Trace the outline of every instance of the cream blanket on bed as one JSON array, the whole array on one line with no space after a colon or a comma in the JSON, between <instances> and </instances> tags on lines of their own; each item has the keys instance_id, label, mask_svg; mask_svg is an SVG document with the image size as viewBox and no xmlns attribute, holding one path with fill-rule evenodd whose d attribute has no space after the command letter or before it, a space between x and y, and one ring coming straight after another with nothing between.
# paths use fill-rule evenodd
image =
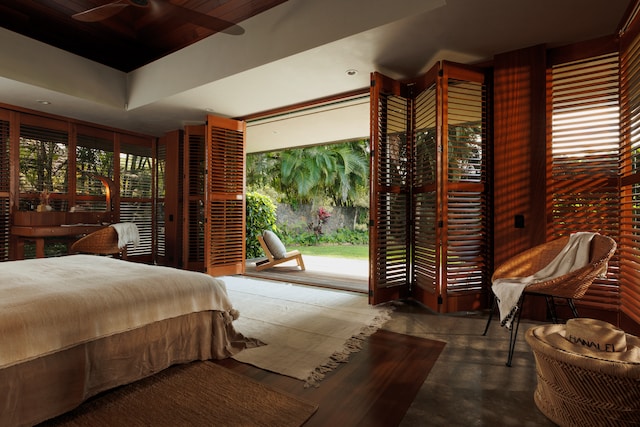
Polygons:
<instances>
[{"instance_id":1,"label":"cream blanket on bed","mask_svg":"<svg viewBox=\"0 0 640 427\"><path fill-rule=\"evenodd\" d=\"M570 235L569 241L557 256L545 267L532 275L526 277L504 278L494 280L492 284L492 289L497 300L500 314L501 325L510 329L512 321L518 309L517 305L522 293L529 284L547 281L583 267L587 265L589 261L590 249L590 243L595 233L589 232L578 232Z\"/></svg>"},{"instance_id":2,"label":"cream blanket on bed","mask_svg":"<svg viewBox=\"0 0 640 427\"><path fill-rule=\"evenodd\" d=\"M4 262L0 263L0 368L28 360L85 342L133 329L164 319L180 316L187 313L212 310L228 313L229 321L237 316L227 295L224 282L202 273L130 262L111 258L89 255L73 255L63 257Z\"/></svg>"}]
</instances>

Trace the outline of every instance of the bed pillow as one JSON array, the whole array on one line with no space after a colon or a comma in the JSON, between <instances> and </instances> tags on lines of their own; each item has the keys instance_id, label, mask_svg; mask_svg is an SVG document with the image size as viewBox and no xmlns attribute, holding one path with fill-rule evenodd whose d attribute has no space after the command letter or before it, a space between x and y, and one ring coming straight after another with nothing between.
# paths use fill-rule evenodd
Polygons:
<instances>
[{"instance_id":1,"label":"bed pillow","mask_svg":"<svg viewBox=\"0 0 640 427\"><path fill-rule=\"evenodd\" d=\"M263 233L263 237L264 241L272 255L277 259L285 258L287 252L285 246L276 234L266 229Z\"/></svg>"}]
</instances>

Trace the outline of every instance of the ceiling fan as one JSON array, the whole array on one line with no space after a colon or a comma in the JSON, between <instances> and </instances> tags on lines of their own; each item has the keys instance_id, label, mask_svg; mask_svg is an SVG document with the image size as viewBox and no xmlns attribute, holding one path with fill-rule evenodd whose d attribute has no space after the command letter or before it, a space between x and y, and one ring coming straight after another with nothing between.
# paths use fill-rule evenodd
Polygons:
<instances>
[{"instance_id":1,"label":"ceiling fan","mask_svg":"<svg viewBox=\"0 0 640 427\"><path fill-rule=\"evenodd\" d=\"M240 35L244 33L244 29L236 24L175 4L170 0L115 0L110 3L83 11L72 15L72 18L84 22L98 22L110 18L129 6L140 8L153 8L157 10L161 8L170 8L169 12L180 16L187 21L199 26L213 30L213 31L226 33L232 35Z\"/></svg>"}]
</instances>

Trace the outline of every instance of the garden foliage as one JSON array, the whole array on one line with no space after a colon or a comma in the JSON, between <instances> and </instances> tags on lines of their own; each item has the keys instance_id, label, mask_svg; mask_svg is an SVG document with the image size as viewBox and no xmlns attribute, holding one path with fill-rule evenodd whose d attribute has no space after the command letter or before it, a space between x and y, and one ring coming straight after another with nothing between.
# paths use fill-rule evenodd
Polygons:
<instances>
[{"instance_id":1,"label":"garden foliage","mask_svg":"<svg viewBox=\"0 0 640 427\"><path fill-rule=\"evenodd\" d=\"M250 192L246 194L246 258L249 259L264 256L257 238L265 230L270 230L277 233L276 218L276 207L269 197L255 192Z\"/></svg>"}]
</instances>

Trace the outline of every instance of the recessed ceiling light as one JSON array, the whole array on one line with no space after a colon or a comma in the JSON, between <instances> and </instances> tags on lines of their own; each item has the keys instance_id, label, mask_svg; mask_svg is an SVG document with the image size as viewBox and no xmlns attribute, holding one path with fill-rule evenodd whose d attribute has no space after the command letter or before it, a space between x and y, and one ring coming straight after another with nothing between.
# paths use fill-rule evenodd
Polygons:
<instances>
[{"instance_id":1,"label":"recessed ceiling light","mask_svg":"<svg viewBox=\"0 0 640 427\"><path fill-rule=\"evenodd\" d=\"M44 100L37 100L37 103L44 105L50 105L51 103L50 101Z\"/></svg>"},{"instance_id":2,"label":"recessed ceiling light","mask_svg":"<svg viewBox=\"0 0 640 427\"><path fill-rule=\"evenodd\" d=\"M350 69L346 71L346 74L349 76L354 76L358 74L358 71L354 69Z\"/></svg>"}]
</instances>

